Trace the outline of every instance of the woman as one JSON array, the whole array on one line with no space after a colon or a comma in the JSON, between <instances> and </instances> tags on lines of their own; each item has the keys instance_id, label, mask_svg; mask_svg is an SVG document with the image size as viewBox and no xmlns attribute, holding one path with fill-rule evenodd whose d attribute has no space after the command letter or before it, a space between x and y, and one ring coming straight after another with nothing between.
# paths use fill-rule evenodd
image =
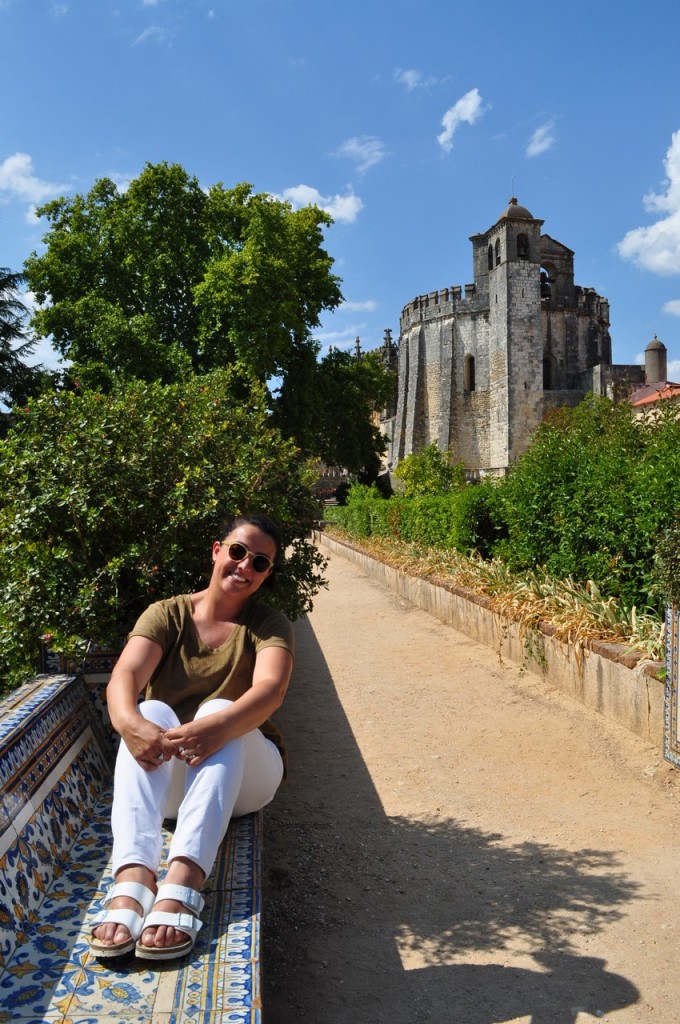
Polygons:
<instances>
[{"instance_id":1,"label":"woman","mask_svg":"<svg viewBox=\"0 0 680 1024\"><path fill-rule=\"evenodd\" d=\"M210 871L231 817L258 810L271 801L285 772L280 734L267 719L283 701L293 667L292 626L282 614L252 599L273 574L281 543L277 526L265 516L243 514L226 523L212 548L213 570L206 590L155 603L139 618L114 669L107 692L111 722L122 738L116 766L112 815L114 884L92 929L91 950L98 957L120 956L134 950L143 959L175 959L192 950L198 932L203 901L199 892ZM164 884L157 889L157 875L162 849L161 829L163 817L177 817Z\"/></svg>"}]
</instances>

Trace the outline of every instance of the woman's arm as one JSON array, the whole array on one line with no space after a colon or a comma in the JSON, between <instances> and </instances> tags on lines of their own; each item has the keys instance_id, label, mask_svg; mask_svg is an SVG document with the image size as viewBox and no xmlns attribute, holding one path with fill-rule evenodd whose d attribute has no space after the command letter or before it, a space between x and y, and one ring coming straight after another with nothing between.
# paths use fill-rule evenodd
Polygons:
<instances>
[{"instance_id":1,"label":"woman's arm","mask_svg":"<svg viewBox=\"0 0 680 1024\"><path fill-rule=\"evenodd\" d=\"M106 696L112 725L120 735L133 756L147 771L159 767L158 755L161 750L169 757L176 753L176 747L168 742L159 726L147 721L138 711L138 696L149 681L154 671L160 662L163 652L159 644L145 637L133 636L128 641L113 669Z\"/></svg>"},{"instance_id":2,"label":"woman's arm","mask_svg":"<svg viewBox=\"0 0 680 1024\"><path fill-rule=\"evenodd\" d=\"M164 737L177 748L182 747L187 751L186 762L196 766L232 739L245 734L260 726L281 706L289 683L293 662L291 653L283 647L269 647L257 654L254 669L252 687L225 709L168 731Z\"/></svg>"}]
</instances>

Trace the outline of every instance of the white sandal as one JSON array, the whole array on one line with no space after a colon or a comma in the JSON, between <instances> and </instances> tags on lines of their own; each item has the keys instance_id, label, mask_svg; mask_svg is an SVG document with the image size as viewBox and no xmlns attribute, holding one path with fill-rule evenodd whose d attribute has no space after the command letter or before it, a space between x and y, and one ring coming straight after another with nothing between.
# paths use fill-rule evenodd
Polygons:
<instances>
[{"instance_id":1,"label":"white sandal","mask_svg":"<svg viewBox=\"0 0 680 1024\"><path fill-rule=\"evenodd\" d=\"M91 931L89 944L90 952L98 958L110 958L122 956L132 951L143 928L145 919L154 904L155 894L140 882L121 882L113 885L107 893L102 904L103 908L93 921L90 927ZM92 933L95 928L104 923L113 923L122 925L128 929L130 938L120 943L104 943ZM132 909L126 908L109 908L110 901L121 896L131 897L142 907L143 915Z\"/></svg>"},{"instance_id":2,"label":"white sandal","mask_svg":"<svg viewBox=\"0 0 680 1024\"><path fill-rule=\"evenodd\" d=\"M169 899L179 902L189 913L157 911L152 911L144 921L143 930L148 927L169 926L186 934L187 938L179 943L164 947L146 946L141 941L137 941L135 949L138 958L152 960L163 960L176 959L183 956L192 950L202 923L198 917L204 906L204 901L199 892L188 887L168 883L159 887L155 902Z\"/></svg>"}]
</instances>

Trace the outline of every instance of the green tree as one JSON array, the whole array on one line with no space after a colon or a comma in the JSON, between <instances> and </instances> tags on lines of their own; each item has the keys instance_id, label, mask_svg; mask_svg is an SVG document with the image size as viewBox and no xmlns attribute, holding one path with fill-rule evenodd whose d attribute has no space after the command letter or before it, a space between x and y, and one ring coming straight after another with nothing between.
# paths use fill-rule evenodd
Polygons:
<instances>
[{"instance_id":1,"label":"green tree","mask_svg":"<svg viewBox=\"0 0 680 1024\"><path fill-rule=\"evenodd\" d=\"M264 387L231 368L171 385L138 381L121 382L109 393L76 390L42 395L16 414L16 422L0 446L0 679L17 681L34 671L39 636L49 633L52 648L78 655L90 640L118 642L150 601L200 587L210 567L210 545L222 518L243 511L262 511L280 522L287 551L285 571L277 575L273 601L293 618L309 608L319 584L323 559L307 539L317 510L306 471L295 446L271 426Z\"/></svg>"},{"instance_id":2,"label":"green tree","mask_svg":"<svg viewBox=\"0 0 680 1024\"><path fill-rule=\"evenodd\" d=\"M42 367L28 367L24 361L34 350L35 340L29 337L26 326L29 311L20 298L20 288L24 281L24 274L17 272L13 272L6 268L0 268L0 400L9 405L19 402L25 402L26 398L37 386L42 374Z\"/></svg>"},{"instance_id":3,"label":"green tree","mask_svg":"<svg viewBox=\"0 0 680 1024\"><path fill-rule=\"evenodd\" d=\"M305 454L317 457L327 465L339 465L369 482L375 479L380 468L380 456L385 452L385 440L378 424L378 412L386 403L393 387L393 378L383 367L378 352L368 352L358 358L347 352L334 350L318 361L315 351L309 346L298 346L296 358L284 380L274 408L274 418L284 434L294 437Z\"/></svg>"},{"instance_id":4,"label":"green tree","mask_svg":"<svg viewBox=\"0 0 680 1024\"><path fill-rule=\"evenodd\" d=\"M227 190L220 182L206 191L179 164L149 164L124 193L109 179L98 180L87 194L53 200L37 210L48 221L44 254L32 254L26 265L27 278L42 307L32 321L38 336L51 336L56 349L75 366L75 373L105 382L110 373L168 382L238 361L263 381L285 374L296 347L308 341L323 309L333 309L341 300L338 278L331 273L332 259L323 248L323 230L332 220L316 206L296 210L268 195L255 194L246 183Z\"/></svg>"}]
</instances>

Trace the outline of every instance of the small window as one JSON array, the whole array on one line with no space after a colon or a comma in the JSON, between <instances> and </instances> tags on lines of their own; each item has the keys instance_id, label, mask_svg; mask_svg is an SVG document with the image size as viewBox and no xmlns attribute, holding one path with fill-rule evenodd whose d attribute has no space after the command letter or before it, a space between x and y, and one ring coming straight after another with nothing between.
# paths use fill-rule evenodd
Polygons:
<instances>
[{"instance_id":1,"label":"small window","mask_svg":"<svg viewBox=\"0 0 680 1024\"><path fill-rule=\"evenodd\" d=\"M516 243L517 259L519 260L529 261L529 240L527 234L521 233L517 235Z\"/></svg>"},{"instance_id":2,"label":"small window","mask_svg":"<svg viewBox=\"0 0 680 1024\"><path fill-rule=\"evenodd\" d=\"M493 249L492 245L489 245L488 250L488 268L489 270L493 269L494 265L494 258Z\"/></svg>"},{"instance_id":3,"label":"small window","mask_svg":"<svg viewBox=\"0 0 680 1024\"><path fill-rule=\"evenodd\" d=\"M475 358L471 355L466 355L464 362L464 390L468 392L475 392Z\"/></svg>"},{"instance_id":4,"label":"small window","mask_svg":"<svg viewBox=\"0 0 680 1024\"><path fill-rule=\"evenodd\" d=\"M554 370L553 361L550 356L545 356L543 359L543 390L554 390Z\"/></svg>"},{"instance_id":5,"label":"small window","mask_svg":"<svg viewBox=\"0 0 680 1024\"><path fill-rule=\"evenodd\" d=\"M500 241L501 240L497 239L495 245L495 258L496 266L499 266L501 263L501 252Z\"/></svg>"}]
</instances>

